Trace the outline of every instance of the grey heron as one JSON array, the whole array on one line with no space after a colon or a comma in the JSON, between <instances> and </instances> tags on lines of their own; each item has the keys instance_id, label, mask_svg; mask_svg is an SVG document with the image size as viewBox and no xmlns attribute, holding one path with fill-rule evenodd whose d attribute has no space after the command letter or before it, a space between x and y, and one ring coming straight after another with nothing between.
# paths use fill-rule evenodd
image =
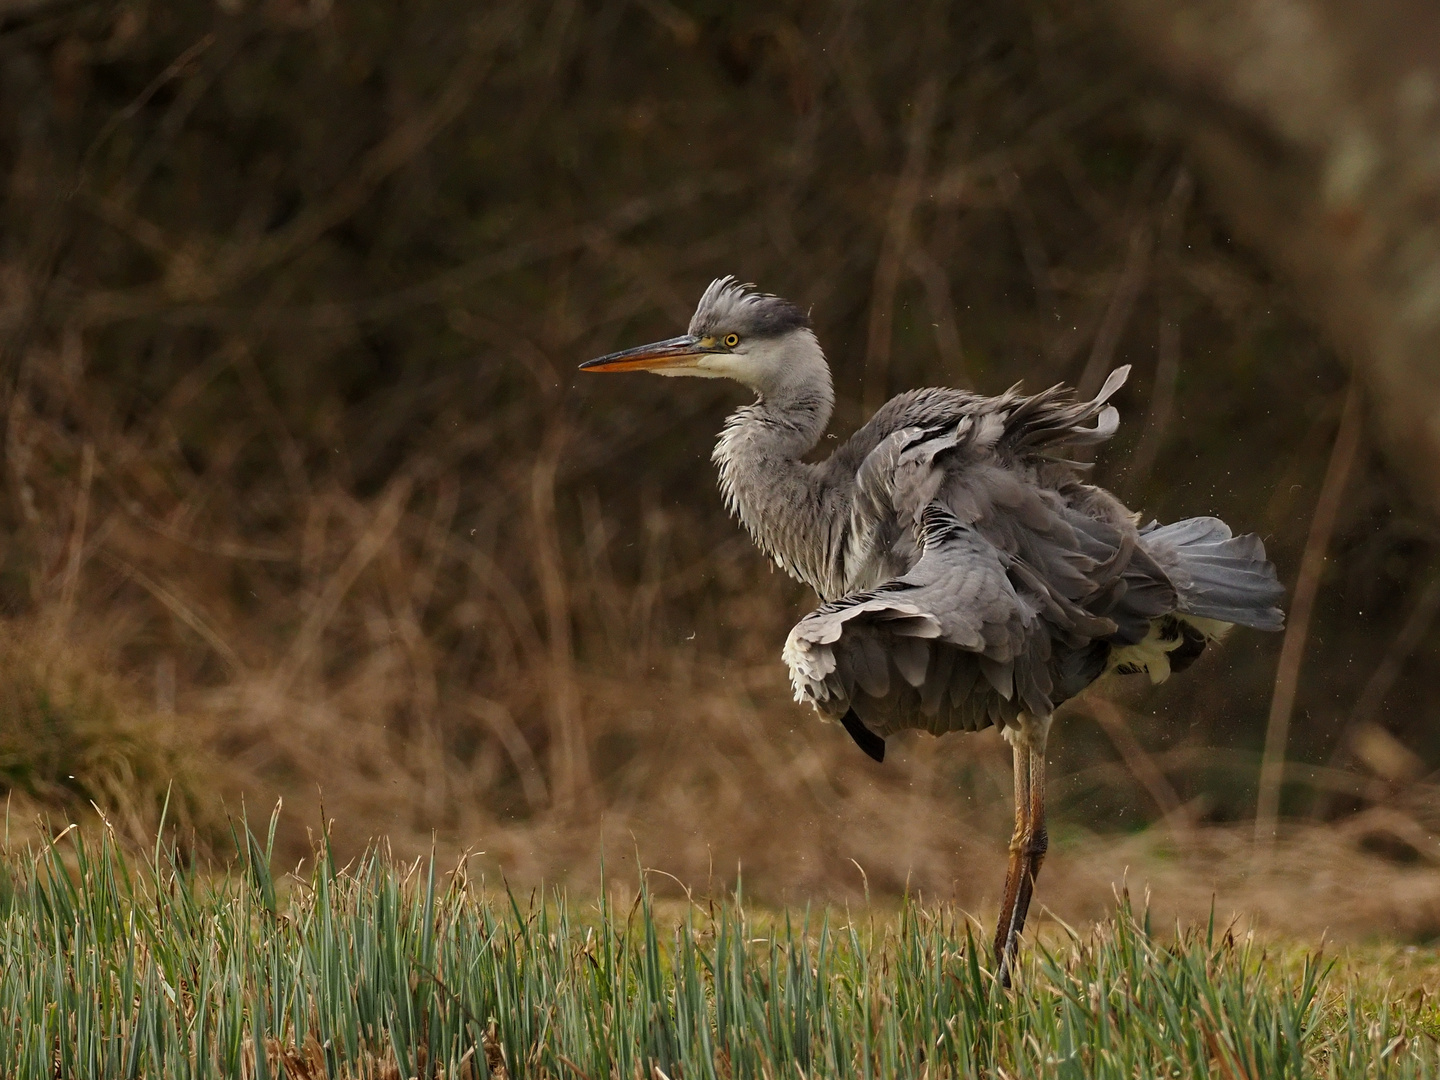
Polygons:
<instances>
[{"instance_id":1,"label":"grey heron","mask_svg":"<svg viewBox=\"0 0 1440 1080\"><path fill-rule=\"evenodd\" d=\"M1016 387L996 397L947 388L916 389L895 397L824 461L805 461L826 431L834 401L830 369L806 314L789 302L724 277L707 287L684 335L590 360L580 370L732 379L758 395L728 418L713 454L725 503L767 557L816 592L821 604L792 629L782 651L797 700L838 721L865 753L881 762L887 735L909 728L940 734L997 727L1013 749L1015 822L994 948L999 977L1007 985L1046 847L1045 748L1054 709L1108 672L1147 674L1155 683L1186 667L1234 624L1272 632L1283 627L1282 588L1257 536L1234 536L1225 522L1210 516L1143 525L1113 494L1084 480L1086 466L1063 457L1063 447L1097 445L1114 435L1120 417L1109 401L1127 380L1128 366L1113 371L1092 401L1080 401L1063 385L1026 396Z\"/></svg>"}]
</instances>

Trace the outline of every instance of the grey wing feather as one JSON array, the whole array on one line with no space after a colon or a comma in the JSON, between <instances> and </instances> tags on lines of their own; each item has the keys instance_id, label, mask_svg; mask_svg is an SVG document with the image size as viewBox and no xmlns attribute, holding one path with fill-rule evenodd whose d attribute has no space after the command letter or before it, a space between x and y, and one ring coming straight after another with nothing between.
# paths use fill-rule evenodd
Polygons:
<instances>
[{"instance_id":1,"label":"grey wing feather","mask_svg":"<svg viewBox=\"0 0 1440 1080\"><path fill-rule=\"evenodd\" d=\"M844 565L834 593L849 593L820 607L794 628L784 650L797 697L836 717L851 709L878 735L916 726L936 733L1006 722L1023 710L1045 715L1052 709L1051 638L1081 649L1100 636L1144 637L1150 617L1174 602L1173 590L1143 602L1142 574L1126 573L1137 550L1132 523L1126 531L1070 506L1068 498L1009 462L1045 458L1056 445L1098 443L1115 432L1119 415L1106 403L1125 383L1128 367L1113 372L1093 400L1076 403L1060 386L1027 398L1014 389L999 398L980 398L956 392L919 391L887 403L859 441L869 447L855 470ZM1099 674L1096 662L1068 663L1079 672L1064 685Z\"/></svg>"},{"instance_id":2,"label":"grey wing feather","mask_svg":"<svg viewBox=\"0 0 1440 1080\"><path fill-rule=\"evenodd\" d=\"M1065 387L1057 385L1032 396L1020 398L1018 406L1007 413L1003 445L1016 452L1035 452L1059 444L1092 445L1108 440L1118 431L1119 411L1106 403L1126 384L1131 366L1125 365L1111 372L1095 397L1088 401L1074 401ZM1096 421L1094 427L1082 426L1092 419Z\"/></svg>"},{"instance_id":3,"label":"grey wing feather","mask_svg":"<svg viewBox=\"0 0 1440 1080\"><path fill-rule=\"evenodd\" d=\"M1062 444L1091 445L1111 438L1118 426L1118 412L1106 403L1124 385L1130 369L1127 365L1112 372L1094 399L1074 402L1062 385L1024 397L1014 388L998 398L982 398L953 391L927 390L899 396L881 409L856 439L857 446L870 446L856 466L843 564L830 596L872 588L909 570L919 557L918 532L922 513L937 499L949 506L966 525L979 521L995 506L1002 506L1013 523L1044 531L1050 527L1053 508L1040 505L1025 477L997 461L997 457L1056 461L1049 451Z\"/></svg>"},{"instance_id":4,"label":"grey wing feather","mask_svg":"<svg viewBox=\"0 0 1440 1080\"><path fill-rule=\"evenodd\" d=\"M794 627L783 650L797 699L881 737L909 727L937 733L1012 723L1021 712L1045 716L1108 669L1149 671L1154 679L1188 664L1229 622L1270 630L1283 625L1280 587L1258 537L1234 537L1219 519L1196 519L1137 530L1135 517L1109 493L1079 480L1084 467L1055 454L1064 445L1093 445L1114 435L1119 413L1107 402L1124 385L1129 368L1113 371L1093 400L1077 401L1061 386L1027 397L1014 389L994 399L941 388L910 392L888 402L827 466L851 486L840 559L817 588L828 601Z\"/></svg>"},{"instance_id":5,"label":"grey wing feather","mask_svg":"<svg viewBox=\"0 0 1440 1080\"><path fill-rule=\"evenodd\" d=\"M1048 714L1048 637L1038 623L1035 607L1018 594L993 546L939 503L932 503L921 516L922 555L911 572L879 589L848 596L822 606L795 625L783 650L798 700L811 702L824 714L839 717L852 707L870 729L881 736L912 726L935 732L982 727L1025 709Z\"/></svg>"},{"instance_id":6,"label":"grey wing feather","mask_svg":"<svg viewBox=\"0 0 1440 1080\"><path fill-rule=\"evenodd\" d=\"M916 427L905 427L891 433L868 454L857 470L841 570L833 594L867 590L904 573L918 557L918 547L896 510L894 477L906 448L924 435L924 429Z\"/></svg>"}]
</instances>

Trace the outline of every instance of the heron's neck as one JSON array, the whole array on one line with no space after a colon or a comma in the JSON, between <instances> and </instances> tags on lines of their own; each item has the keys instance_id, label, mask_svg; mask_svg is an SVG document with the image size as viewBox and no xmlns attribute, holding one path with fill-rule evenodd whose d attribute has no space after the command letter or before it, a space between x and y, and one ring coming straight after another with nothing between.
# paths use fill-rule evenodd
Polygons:
<instances>
[{"instance_id":1,"label":"heron's neck","mask_svg":"<svg viewBox=\"0 0 1440 1080\"><path fill-rule=\"evenodd\" d=\"M822 597L831 594L831 509L820 469L801 460L821 439L833 409L833 393L829 372L816 346L818 365L808 365L808 372L791 369L788 383L761 389L756 403L739 408L728 420L713 455L719 469L721 489L729 509L747 529L757 546L790 575L811 585Z\"/></svg>"}]
</instances>

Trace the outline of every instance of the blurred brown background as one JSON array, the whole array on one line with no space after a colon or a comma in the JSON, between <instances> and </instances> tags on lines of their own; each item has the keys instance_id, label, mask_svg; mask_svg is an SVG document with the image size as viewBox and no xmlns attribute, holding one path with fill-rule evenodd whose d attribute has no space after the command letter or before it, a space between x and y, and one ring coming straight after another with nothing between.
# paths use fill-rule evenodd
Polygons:
<instances>
[{"instance_id":1,"label":"blurred brown background","mask_svg":"<svg viewBox=\"0 0 1440 1080\"><path fill-rule=\"evenodd\" d=\"M1127 865L1176 911L1221 901L1276 912L1327 889L1334 904L1298 919L1426 935L1440 931L1440 729L1433 697L1440 434L1440 15L1424 4L1266 0L1042 0L915 4L648 0L130 0L0 0L0 411L4 427L0 776L18 823L102 813L131 838L153 834L162 807L202 852L227 839L226 813L264 817L280 795L286 858L300 858L324 815L347 853L383 834L399 852L478 850L513 881L594 883L602 845L613 874L642 861L700 886L734 880L768 899L840 898L912 889L985 905L1009 828L1009 768L998 736L898 739L881 767L790 701L779 645L811 597L766 566L722 510L708 457L714 434L743 391L715 383L577 378L580 360L678 331L710 278L729 272L809 306L836 373L842 438L884 397L914 385L1094 384L1114 364L1133 363L1120 436L1101 455L1097 477L1150 517L1213 513L1262 534L1292 594L1308 550L1314 614L1293 620L1287 664L1280 638L1242 632L1166 687L1114 682L1065 710L1054 745L1056 839L1042 898L1063 912L1092 912ZM1268 716L1290 717L1273 873L1251 843Z\"/></svg>"}]
</instances>

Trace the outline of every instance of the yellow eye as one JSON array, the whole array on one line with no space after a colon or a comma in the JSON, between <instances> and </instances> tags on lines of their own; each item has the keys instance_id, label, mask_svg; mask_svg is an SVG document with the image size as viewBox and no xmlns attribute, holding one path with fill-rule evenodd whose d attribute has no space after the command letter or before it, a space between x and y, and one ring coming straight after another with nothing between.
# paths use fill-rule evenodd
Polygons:
<instances>
[{"instance_id":1,"label":"yellow eye","mask_svg":"<svg viewBox=\"0 0 1440 1080\"><path fill-rule=\"evenodd\" d=\"M728 348L733 348L739 344L740 338L738 334L730 333L723 338L724 345Z\"/></svg>"}]
</instances>

